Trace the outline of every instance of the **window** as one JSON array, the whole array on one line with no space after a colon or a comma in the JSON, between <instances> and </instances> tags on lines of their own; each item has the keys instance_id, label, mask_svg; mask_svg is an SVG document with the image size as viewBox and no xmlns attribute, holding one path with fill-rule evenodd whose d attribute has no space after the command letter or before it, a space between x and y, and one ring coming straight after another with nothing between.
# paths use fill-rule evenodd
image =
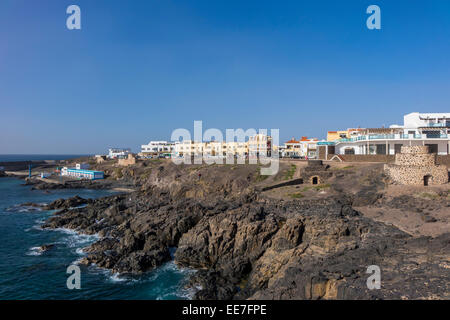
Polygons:
<instances>
[{"instance_id":1,"label":"window","mask_svg":"<svg viewBox=\"0 0 450 320\"><path fill-rule=\"evenodd\" d=\"M425 134L427 138L440 138L440 132L438 131L424 131L423 133Z\"/></svg>"},{"instance_id":2,"label":"window","mask_svg":"<svg viewBox=\"0 0 450 320\"><path fill-rule=\"evenodd\" d=\"M354 155L355 153L354 148L346 148L344 152L346 155Z\"/></svg>"},{"instance_id":3,"label":"window","mask_svg":"<svg viewBox=\"0 0 450 320\"><path fill-rule=\"evenodd\" d=\"M436 144L427 144L425 145L429 147L429 152L432 153L438 153L438 145Z\"/></svg>"},{"instance_id":4,"label":"window","mask_svg":"<svg viewBox=\"0 0 450 320\"><path fill-rule=\"evenodd\" d=\"M377 144L376 147L376 154L379 155L385 155L386 153L386 145L384 144Z\"/></svg>"}]
</instances>

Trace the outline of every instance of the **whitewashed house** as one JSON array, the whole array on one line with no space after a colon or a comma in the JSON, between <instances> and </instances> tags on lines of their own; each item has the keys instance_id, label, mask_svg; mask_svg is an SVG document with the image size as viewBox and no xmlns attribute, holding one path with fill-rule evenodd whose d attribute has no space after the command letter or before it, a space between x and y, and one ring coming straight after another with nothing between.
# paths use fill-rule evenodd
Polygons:
<instances>
[{"instance_id":1,"label":"whitewashed house","mask_svg":"<svg viewBox=\"0 0 450 320\"><path fill-rule=\"evenodd\" d=\"M145 155L152 154L150 155L165 154L171 154L173 153L175 148L175 144L174 142L162 141L150 141L149 143L145 145L141 145L141 153Z\"/></svg>"},{"instance_id":2,"label":"whitewashed house","mask_svg":"<svg viewBox=\"0 0 450 320\"><path fill-rule=\"evenodd\" d=\"M131 153L131 149L129 148L111 148L109 149L108 158L112 159L121 158L127 158L129 153Z\"/></svg>"},{"instance_id":3,"label":"whitewashed house","mask_svg":"<svg viewBox=\"0 0 450 320\"><path fill-rule=\"evenodd\" d=\"M414 146L418 145L429 146L430 152L440 155L445 155L449 154L450 146L450 141L449 137L450 131L450 113L415 113L404 115L404 125L393 125L388 128L359 129L358 133L350 138L344 138L334 141L336 154L369 154L374 155L378 154L387 155L393 155L400 152L401 146Z\"/></svg>"}]
</instances>

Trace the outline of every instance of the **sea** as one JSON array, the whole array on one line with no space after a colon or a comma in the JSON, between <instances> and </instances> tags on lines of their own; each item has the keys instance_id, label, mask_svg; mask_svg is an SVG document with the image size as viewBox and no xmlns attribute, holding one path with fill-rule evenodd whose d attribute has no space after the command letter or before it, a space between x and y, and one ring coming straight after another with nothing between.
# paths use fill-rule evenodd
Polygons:
<instances>
[{"instance_id":1,"label":"sea","mask_svg":"<svg viewBox=\"0 0 450 320\"><path fill-rule=\"evenodd\" d=\"M187 278L195 271L180 268L172 262L167 263L155 270L139 276L134 276L114 274L107 270L99 268L93 265L89 266L79 265L81 269L81 289L68 289L66 284L69 276L66 269L73 264L77 264L84 255L83 249L97 240L96 236L82 235L68 229L44 230L39 228L45 220L52 215L53 211L41 211L36 208L20 205L27 202L40 203L47 203L60 198L67 198L77 195L84 198L96 198L112 194L112 191L83 189L71 190L52 190L48 192L40 190L31 190L30 186L23 185L23 180L8 177L0 179L0 299L130 299L170 300L179 299L188 299L192 298L192 292L186 288ZM53 244L53 248L45 252L40 251L39 246Z\"/></svg>"}]
</instances>

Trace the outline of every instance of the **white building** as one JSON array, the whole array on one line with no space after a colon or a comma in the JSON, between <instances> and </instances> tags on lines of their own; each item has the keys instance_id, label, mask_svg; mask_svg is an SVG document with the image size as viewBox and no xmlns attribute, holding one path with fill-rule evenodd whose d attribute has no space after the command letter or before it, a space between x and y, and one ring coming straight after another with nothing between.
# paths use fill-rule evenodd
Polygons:
<instances>
[{"instance_id":1,"label":"white building","mask_svg":"<svg viewBox=\"0 0 450 320\"><path fill-rule=\"evenodd\" d=\"M141 153L144 154L161 154L168 153L172 154L174 152L175 148L175 143L166 141L151 141L146 145L141 145Z\"/></svg>"},{"instance_id":2,"label":"white building","mask_svg":"<svg viewBox=\"0 0 450 320\"><path fill-rule=\"evenodd\" d=\"M316 138L312 138L310 139L306 137L302 137L300 141L300 152L301 156L306 158L309 159L315 159L317 156L317 143L320 141Z\"/></svg>"},{"instance_id":3,"label":"white building","mask_svg":"<svg viewBox=\"0 0 450 320\"><path fill-rule=\"evenodd\" d=\"M129 153L131 153L131 149L129 148L111 148L109 149L108 158L112 159L121 158L127 158Z\"/></svg>"},{"instance_id":4,"label":"white building","mask_svg":"<svg viewBox=\"0 0 450 320\"><path fill-rule=\"evenodd\" d=\"M63 167L61 170L61 175L64 176L69 176L74 178L83 179L96 180L100 179L104 179L104 172L100 171L87 170L74 168Z\"/></svg>"},{"instance_id":5,"label":"white building","mask_svg":"<svg viewBox=\"0 0 450 320\"><path fill-rule=\"evenodd\" d=\"M404 125L393 125L388 128L361 129L354 137L350 138L339 139L335 141L335 150L336 154L374 154L393 155L400 152L401 146L428 145L431 153L436 153L440 155L445 155L449 154L450 146L450 141L449 137L450 131L450 113L415 113L404 115Z\"/></svg>"}]
</instances>

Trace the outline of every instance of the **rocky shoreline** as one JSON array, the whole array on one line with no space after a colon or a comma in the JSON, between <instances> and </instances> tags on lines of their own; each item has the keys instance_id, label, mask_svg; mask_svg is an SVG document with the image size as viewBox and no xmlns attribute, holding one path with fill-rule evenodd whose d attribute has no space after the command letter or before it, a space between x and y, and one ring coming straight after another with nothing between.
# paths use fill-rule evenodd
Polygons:
<instances>
[{"instance_id":1,"label":"rocky shoreline","mask_svg":"<svg viewBox=\"0 0 450 320\"><path fill-rule=\"evenodd\" d=\"M86 201L84 207L74 208L73 203L80 203L80 199L61 201L51 206L58 211L44 223L43 228L69 228L82 233L99 235L100 239L89 247L82 263L95 265L120 273L142 273L153 269L172 259L169 250L176 247L174 258L178 265L197 269L190 282L192 286L200 288L194 296L198 299L448 299L450 290L450 233L434 237L415 237L395 227L366 217L352 207L358 204L382 202L383 176L375 169L365 176L366 182L352 192L344 192L342 182L345 177L330 184L329 196L312 199L308 198L282 200L270 198L261 189L261 183L272 183L282 176L260 179L258 166L176 166L169 162L150 165L140 171L126 174L138 188L136 192ZM371 265L379 265L382 271L382 290L368 290L366 269Z\"/></svg>"}]
</instances>

